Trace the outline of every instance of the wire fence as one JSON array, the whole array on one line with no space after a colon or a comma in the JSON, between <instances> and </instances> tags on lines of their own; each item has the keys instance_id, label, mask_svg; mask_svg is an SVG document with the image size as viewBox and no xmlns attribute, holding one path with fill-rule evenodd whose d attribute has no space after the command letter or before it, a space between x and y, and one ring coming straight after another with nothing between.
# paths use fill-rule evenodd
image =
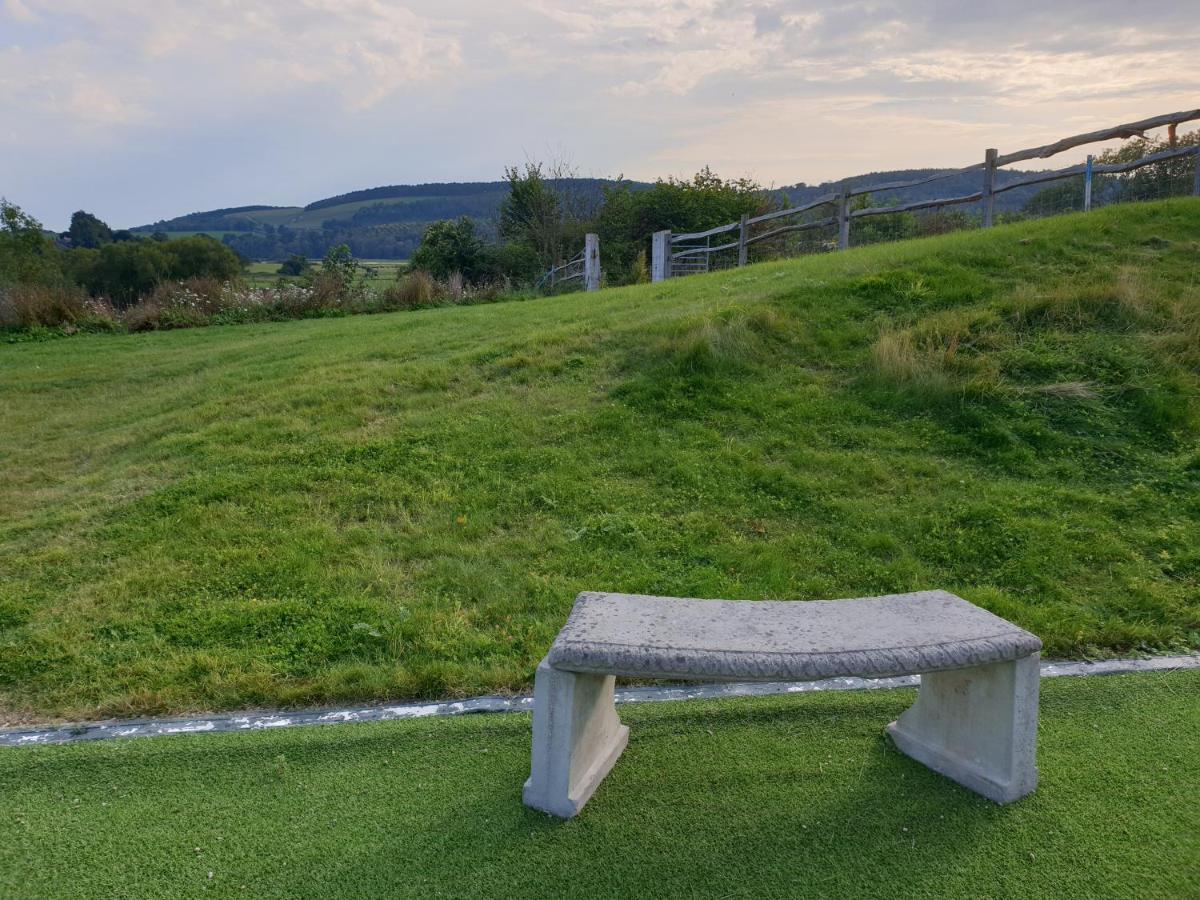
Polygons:
<instances>
[{"instance_id":1,"label":"wire fence","mask_svg":"<svg viewBox=\"0 0 1200 900\"><path fill-rule=\"evenodd\" d=\"M600 264L599 239L596 234L590 233L585 236L584 248L575 256L566 262L552 267L537 280L535 290L548 294L563 292L571 290L595 291L600 288L602 275Z\"/></svg>"},{"instance_id":2,"label":"wire fence","mask_svg":"<svg viewBox=\"0 0 1200 900\"><path fill-rule=\"evenodd\" d=\"M1006 154L988 149L983 163L900 182L860 185L841 184L838 190L800 205L687 234L656 233L652 272L655 280L713 271L767 260L987 227L997 224L1090 210L1104 206L1200 194L1200 130L1179 137L1175 130L1180 123L1200 119L1200 109L1173 113L1067 138L1052 144ZM1017 171L1003 168L1013 163L1050 157L1090 143L1122 141L1097 156L1091 155L1059 170ZM942 197L937 194L936 183L953 179L962 185L962 175L977 182L979 191ZM1166 139L1156 140L1146 134L1166 127ZM912 199L913 195L933 192L932 198Z\"/></svg>"}]
</instances>

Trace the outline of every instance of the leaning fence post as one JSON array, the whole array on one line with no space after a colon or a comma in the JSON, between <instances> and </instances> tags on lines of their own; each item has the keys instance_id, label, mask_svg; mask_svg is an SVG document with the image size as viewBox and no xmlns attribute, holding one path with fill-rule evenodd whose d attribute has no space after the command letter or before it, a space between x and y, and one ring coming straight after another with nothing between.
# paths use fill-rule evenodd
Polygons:
<instances>
[{"instance_id":1,"label":"leaning fence post","mask_svg":"<svg viewBox=\"0 0 1200 900\"><path fill-rule=\"evenodd\" d=\"M994 202L994 187L996 167L996 160L998 156L998 149L988 148L985 154L984 176L982 192L983 212L983 227L987 228L993 226Z\"/></svg>"},{"instance_id":2,"label":"leaning fence post","mask_svg":"<svg viewBox=\"0 0 1200 900\"><path fill-rule=\"evenodd\" d=\"M737 265L740 267L747 265L747 258L748 216L744 214L740 217L739 229L738 252L738 260Z\"/></svg>"},{"instance_id":3,"label":"leaning fence post","mask_svg":"<svg viewBox=\"0 0 1200 900\"><path fill-rule=\"evenodd\" d=\"M1092 202L1093 170L1094 156L1088 153L1086 160L1084 190L1083 210L1087 212L1091 210Z\"/></svg>"},{"instance_id":4,"label":"leaning fence post","mask_svg":"<svg viewBox=\"0 0 1200 900\"><path fill-rule=\"evenodd\" d=\"M652 239L652 257L651 278L653 282L659 282L665 280L671 276L671 233L670 229L654 232Z\"/></svg>"},{"instance_id":5,"label":"leaning fence post","mask_svg":"<svg viewBox=\"0 0 1200 900\"><path fill-rule=\"evenodd\" d=\"M848 250L850 229L849 205L850 195L848 190L844 188L838 194L836 200L838 206L837 211L838 233L838 250Z\"/></svg>"},{"instance_id":6,"label":"leaning fence post","mask_svg":"<svg viewBox=\"0 0 1200 900\"><path fill-rule=\"evenodd\" d=\"M585 237L584 260L584 291L595 291L599 289L601 276L599 242L598 234L588 233Z\"/></svg>"}]
</instances>

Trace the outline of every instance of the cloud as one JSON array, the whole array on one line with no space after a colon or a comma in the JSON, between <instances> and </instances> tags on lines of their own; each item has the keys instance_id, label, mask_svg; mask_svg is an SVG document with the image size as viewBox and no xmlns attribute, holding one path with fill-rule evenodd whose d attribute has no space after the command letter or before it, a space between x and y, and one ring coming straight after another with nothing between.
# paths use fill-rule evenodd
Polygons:
<instances>
[{"instance_id":1,"label":"cloud","mask_svg":"<svg viewBox=\"0 0 1200 900\"><path fill-rule=\"evenodd\" d=\"M149 5L136 0L111 0L100 5L89 0L6 0L6 11L25 25L30 41L17 66L10 64L1 69L4 85L25 104L66 118L72 124L85 127L104 122L120 125L137 120L167 124L186 111L204 114L231 102L244 103L319 87L329 89L352 108L365 110L391 96L447 76L463 65L458 37L442 33L433 21L395 4L374 0L304 0L293 2L233 4L216 0L165 0ZM64 99L63 82L73 86Z\"/></svg>"},{"instance_id":2,"label":"cloud","mask_svg":"<svg viewBox=\"0 0 1200 900\"><path fill-rule=\"evenodd\" d=\"M710 162L725 174L751 174L776 183L817 180L899 165L966 165L986 146L1012 147L1197 103L1199 19L1179 0L1060 0L1014 0L1001 6L944 0L660 0L509 0L237 0L0 0L0 165L7 193L32 196L52 221L87 200L119 222L144 221L186 209L254 202L298 202L375 183L490 178L537 147L565 146L588 171L645 177L686 173ZM90 169L73 165L80 143L88 145Z\"/></svg>"}]
</instances>

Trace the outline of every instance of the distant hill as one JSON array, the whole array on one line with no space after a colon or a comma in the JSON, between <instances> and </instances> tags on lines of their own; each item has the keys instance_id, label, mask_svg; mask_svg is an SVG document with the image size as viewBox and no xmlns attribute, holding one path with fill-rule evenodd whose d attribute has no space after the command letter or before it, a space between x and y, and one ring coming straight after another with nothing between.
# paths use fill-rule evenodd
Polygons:
<instances>
[{"instance_id":1,"label":"distant hill","mask_svg":"<svg viewBox=\"0 0 1200 900\"><path fill-rule=\"evenodd\" d=\"M254 259L280 259L297 252L313 258L323 256L329 247L345 242L360 259L407 259L415 250L426 227L432 222L466 215L479 221L485 234L490 231L501 202L508 191L507 181L383 186L355 191L319 200L303 206L244 206L196 212L130 229L144 234L158 231L181 236L205 232L219 238L245 256ZM607 179L570 179L574 190L599 195L604 186L617 183Z\"/></svg>"},{"instance_id":2,"label":"distant hill","mask_svg":"<svg viewBox=\"0 0 1200 900\"><path fill-rule=\"evenodd\" d=\"M143 234L158 231L177 236L207 233L219 238L247 258L272 261L296 253L315 258L323 256L329 248L345 242L357 257L365 259L408 259L415 250L430 222L467 215L479 222L484 233L489 233L509 184L504 181L382 186L349 192L298 206L249 205L196 212L130 229ZM980 173L971 172L929 184L878 195L877 200L905 202L969 194L979 189ZM918 179L946 170L922 169L870 173L846 179L853 186ZM772 190L775 195L797 206L835 189L834 183L800 184ZM1018 210L1041 186L1035 186L997 196L997 210ZM599 195L604 187L617 182L606 179L569 179L573 190ZM997 174L1000 184L1027 173L1007 169ZM636 188L647 184L634 182Z\"/></svg>"},{"instance_id":3,"label":"distant hill","mask_svg":"<svg viewBox=\"0 0 1200 900\"><path fill-rule=\"evenodd\" d=\"M981 189L982 172L973 171L948 177L928 184L880 193L872 196L881 204L894 201L902 203L969 195ZM873 172L851 177L844 180L852 188L877 184L918 180L945 172L949 170L932 168ZM841 183L826 182L818 185L799 184L778 189L774 192L785 196L792 205L801 205L838 188ZM1030 198L1048 185L1044 184L1015 189L995 196L996 211L1016 211L1021 209ZM996 185L1002 186L1031 173L1023 170L997 170Z\"/></svg>"}]
</instances>

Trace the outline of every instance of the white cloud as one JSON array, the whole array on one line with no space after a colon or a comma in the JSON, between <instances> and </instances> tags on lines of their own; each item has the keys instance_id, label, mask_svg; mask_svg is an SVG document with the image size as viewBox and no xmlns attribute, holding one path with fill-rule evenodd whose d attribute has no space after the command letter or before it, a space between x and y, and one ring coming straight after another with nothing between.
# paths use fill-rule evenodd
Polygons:
<instances>
[{"instance_id":1,"label":"white cloud","mask_svg":"<svg viewBox=\"0 0 1200 900\"><path fill-rule=\"evenodd\" d=\"M1001 7L934 0L586 0L408 0L0 0L0 165L11 193L52 197L46 206L78 208L83 188L119 222L141 221L187 209L247 202L297 201L377 183L493 177L532 148L561 144L587 171L644 177L687 173L709 162L728 175L747 173L778 183L817 180L899 165L966 164L985 146L1014 146L1196 103L1200 20L1179 0L1061 0L1015 0ZM89 157L96 170L72 169L70 145L81 140L104 152ZM179 165L204 178L177 179Z\"/></svg>"},{"instance_id":2,"label":"white cloud","mask_svg":"<svg viewBox=\"0 0 1200 900\"><path fill-rule=\"evenodd\" d=\"M27 105L70 118L77 126L150 120L166 125L184 111L202 115L225 106L319 86L330 89L354 109L368 109L388 97L444 77L463 65L458 37L441 33L434 22L398 5L377 0L300 0L293 2L233 4L219 0L164 0L150 5L136 0L110 0L102 5L89 0L6 0L10 14L19 9L26 22L49 23L50 38L23 53L20 67L8 66L1 70L5 85ZM69 101L62 98L61 83L74 84Z\"/></svg>"}]
</instances>

